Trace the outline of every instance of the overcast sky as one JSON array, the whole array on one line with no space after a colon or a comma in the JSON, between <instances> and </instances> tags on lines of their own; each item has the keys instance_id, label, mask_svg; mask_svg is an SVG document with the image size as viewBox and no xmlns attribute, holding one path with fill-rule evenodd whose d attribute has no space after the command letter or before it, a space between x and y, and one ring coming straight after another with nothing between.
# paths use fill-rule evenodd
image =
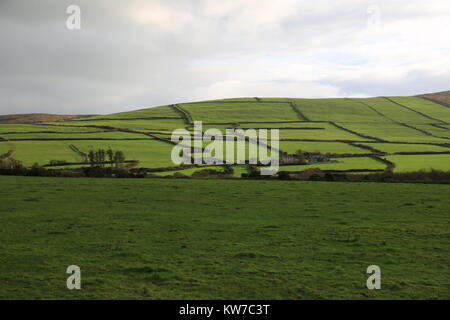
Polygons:
<instances>
[{"instance_id":1,"label":"overcast sky","mask_svg":"<svg viewBox=\"0 0 450 320\"><path fill-rule=\"evenodd\" d=\"M411 95L450 89L450 0L384 0L376 1L354 0L129 0L0 0L0 114L42 112L64 114L95 114L116 112L160 105L209 99L237 97L304 97L308 98L395 95ZM73 4L81 7L81 30L69 30L66 25L68 6Z\"/></svg>"}]
</instances>

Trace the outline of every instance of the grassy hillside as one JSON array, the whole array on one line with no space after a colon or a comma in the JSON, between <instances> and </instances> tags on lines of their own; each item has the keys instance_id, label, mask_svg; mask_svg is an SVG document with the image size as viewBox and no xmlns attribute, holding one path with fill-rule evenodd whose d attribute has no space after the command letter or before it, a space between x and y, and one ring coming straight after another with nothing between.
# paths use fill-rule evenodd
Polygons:
<instances>
[{"instance_id":1,"label":"grassy hillside","mask_svg":"<svg viewBox=\"0 0 450 320\"><path fill-rule=\"evenodd\" d=\"M113 114L88 117L42 124L0 124L0 156L5 153L29 166L37 162L41 165L48 165L50 160L80 161L78 153L68 146L73 145L85 153L100 148L122 149L128 160L139 160L137 167L158 168L171 166L170 152L174 144L170 140L171 132L178 128L193 129L193 121L203 120L203 129L216 128L224 132L228 128L280 128L280 151L292 154L299 149L310 152L330 153L334 161L332 164L316 164L312 166L331 170L370 169L383 170L387 166L372 159L388 157L396 166L395 170L403 172L409 168L415 170L437 168L450 171L450 165L444 153L450 153L450 107L419 97L377 97L379 98L330 99L250 98L243 98L185 103ZM342 154L354 156L351 160L340 158ZM421 153L420 157L414 157L408 154ZM369 164L368 168L360 168L363 163Z\"/></svg>"},{"instance_id":2,"label":"grassy hillside","mask_svg":"<svg viewBox=\"0 0 450 320\"><path fill-rule=\"evenodd\" d=\"M441 92L426 94L421 95L419 96L430 100L431 100L435 102L444 104L445 105L450 106L450 91L443 91L445 92Z\"/></svg>"},{"instance_id":3,"label":"grassy hillside","mask_svg":"<svg viewBox=\"0 0 450 320\"><path fill-rule=\"evenodd\" d=\"M12 124L17 123L39 123L53 121L59 121L73 119L81 118L86 116L69 115L65 115L43 114L36 113L34 114L20 114L0 115L0 123L4 123L4 124L8 123Z\"/></svg>"},{"instance_id":4,"label":"grassy hillside","mask_svg":"<svg viewBox=\"0 0 450 320\"><path fill-rule=\"evenodd\" d=\"M0 214L0 299L76 299L80 298L101 299L350 299L450 299L448 212L450 195L450 185L303 182L293 181L125 179L85 179L0 176L0 185L5 186ZM66 267L75 264L80 266L82 274L82 291L71 291L66 289ZM367 267L373 264L380 266L382 274L382 290L366 290Z\"/></svg>"}]
</instances>

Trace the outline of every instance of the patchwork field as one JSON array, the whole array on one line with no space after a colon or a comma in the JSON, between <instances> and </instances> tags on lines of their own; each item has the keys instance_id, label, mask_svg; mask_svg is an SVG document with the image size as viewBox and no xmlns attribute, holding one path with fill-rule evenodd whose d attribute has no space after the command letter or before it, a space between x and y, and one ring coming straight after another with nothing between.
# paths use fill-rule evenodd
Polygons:
<instances>
[{"instance_id":1,"label":"patchwork field","mask_svg":"<svg viewBox=\"0 0 450 320\"><path fill-rule=\"evenodd\" d=\"M106 115L93 116L44 124L0 124L0 156L13 158L28 166L35 164L47 165L50 160L63 160L69 162L80 162L80 154L68 146L73 145L84 153L101 148L112 148L124 152L127 160L139 160L138 167L154 169L173 166L170 156L174 144L170 140L173 130L187 128L192 133L194 121L203 121L203 132L214 127L224 133L226 128L257 129L279 129L280 151L291 155L297 151L316 152L338 156L342 154L353 155L354 159L345 159L345 165L322 164L321 167L359 169L366 160L375 161L370 167L380 168L384 164L369 158L357 158L369 155L380 157L402 153L421 153L420 157L393 157L389 158L395 165L394 169L399 171L437 168L450 171L450 164L445 156L437 157L436 153L450 152L450 112L450 108L423 98L415 97L377 97L379 98L330 99L250 98L243 98L185 103ZM241 172L247 172L248 168L244 166ZM202 143L204 149L210 143Z\"/></svg>"},{"instance_id":2,"label":"patchwork field","mask_svg":"<svg viewBox=\"0 0 450 320\"><path fill-rule=\"evenodd\" d=\"M364 123L369 122L385 122L389 121L369 108L364 106L356 100L341 98L343 99L293 99L296 108L304 114L309 120L316 121L350 122L360 122Z\"/></svg>"},{"instance_id":3,"label":"patchwork field","mask_svg":"<svg viewBox=\"0 0 450 320\"><path fill-rule=\"evenodd\" d=\"M185 111L190 114L192 119L196 121L211 122L217 122L221 123L225 122L266 121L291 121L302 120L292 107L290 103L277 102L271 103L247 102L218 102L214 103L200 103L186 104L178 105Z\"/></svg>"},{"instance_id":4,"label":"patchwork field","mask_svg":"<svg viewBox=\"0 0 450 320\"><path fill-rule=\"evenodd\" d=\"M279 128L279 141L268 140L268 145L273 147L278 144L282 161L302 152L326 155L327 161L302 165L283 162L279 169L293 174L315 168L337 173L383 172L388 168L400 173L436 169L450 172L450 108L419 97L382 97L365 99L242 98L182 104L40 124L0 124L0 160L20 160L27 168L36 164L61 168L89 167L86 157L99 149L121 151L130 167L152 169L150 179L59 178L0 176L0 299L450 299L450 274L447 270L450 253L449 223L450 185L426 184L291 181L238 179L244 174L251 174L254 167L246 164L232 166L233 174L227 179L197 179L169 178L190 175L203 169L228 170L227 166L202 165L186 169L175 166L170 157L175 143L169 140L174 129L188 129L192 135L194 121L203 121L203 132L214 127L224 133L227 128ZM69 291L66 287L66 267L75 264L82 269L82 291ZM366 268L374 263L382 269L382 290L368 291ZM210 142L202 142L194 157L211 148ZM242 149L246 154L255 141L247 141ZM260 146L258 156L270 152L267 146Z\"/></svg>"}]
</instances>

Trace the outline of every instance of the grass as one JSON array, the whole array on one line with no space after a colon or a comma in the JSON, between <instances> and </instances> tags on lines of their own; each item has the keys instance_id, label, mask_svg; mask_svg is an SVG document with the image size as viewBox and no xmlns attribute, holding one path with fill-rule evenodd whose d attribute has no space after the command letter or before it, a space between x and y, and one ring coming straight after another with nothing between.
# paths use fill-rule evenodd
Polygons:
<instances>
[{"instance_id":1,"label":"grass","mask_svg":"<svg viewBox=\"0 0 450 320\"><path fill-rule=\"evenodd\" d=\"M447 271L450 248L448 232L450 187L445 185L263 181L137 179L77 179L1 176L0 182L2 186L0 216L0 299L450 299L450 275ZM66 267L74 264L80 266L82 274L82 290L72 291L66 289ZM373 264L380 266L382 274L382 290L366 290L367 267Z\"/></svg>"},{"instance_id":2,"label":"grass","mask_svg":"<svg viewBox=\"0 0 450 320\"><path fill-rule=\"evenodd\" d=\"M449 129L445 127L441 128L428 124L424 124L426 125L417 125L418 128L426 131L436 136L441 137L449 139L448 140L447 142L450 143L450 129Z\"/></svg>"},{"instance_id":3,"label":"grass","mask_svg":"<svg viewBox=\"0 0 450 320\"><path fill-rule=\"evenodd\" d=\"M41 166L47 164L52 160L65 160L68 162L79 162L83 159L76 153L69 148L69 145L76 141L12 141L14 142L9 142L10 148L15 150L12 156L16 159L20 161L26 166L31 166L35 163L37 163Z\"/></svg>"},{"instance_id":4,"label":"grass","mask_svg":"<svg viewBox=\"0 0 450 320\"><path fill-rule=\"evenodd\" d=\"M385 122L389 121L369 108L354 100L341 98L342 99L292 99L300 111L311 120L318 121L349 122L374 122L379 123Z\"/></svg>"},{"instance_id":5,"label":"grass","mask_svg":"<svg viewBox=\"0 0 450 320\"><path fill-rule=\"evenodd\" d=\"M113 131L107 132L81 133L31 133L9 134L2 134L0 137L7 139L66 139L70 140L77 139L151 139L151 137L141 134L131 133L127 132Z\"/></svg>"},{"instance_id":6,"label":"grass","mask_svg":"<svg viewBox=\"0 0 450 320\"><path fill-rule=\"evenodd\" d=\"M444 143L448 143L449 141L445 139L438 138L424 134L424 133L408 127L403 126L393 123L375 123L368 125L364 123L341 123L341 125L356 132L375 137L388 141L399 142L427 142Z\"/></svg>"},{"instance_id":7,"label":"grass","mask_svg":"<svg viewBox=\"0 0 450 320\"><path fill-rule=\"evenodd\" d=\"M370 139L359 136L350 132L344 131L329 123L303 122L297 122L295 123L277 123L241 124L239 128L244 130L253 128L257 130L261 128L275 129L278 128L285 128L278 131L280 139L326 140L339 140L362 141L366 141ZM231 125L202 125L203 132L211 128L215 128L221 130L224 135L227 128L231 128Z\"/></svg>"},{"instance_id":8,"label":"grass","mask_svg":"<svg viewBox=\"0 0 450 320\"><path fill-rule=\"evenodd\" d=\"M8 139L71 139L98 138L97 142L78 142L81 146L88 145L103 147L108 145L103 139L151 139L147 135L118 132L98 132L105 129L97 127L109 127L132 130L138 132L151 132L154 137L170 139L172 130L189 127L186 120L204 120L203 129L214 128L224 131L238 121L241 128L280 128L281 150L292 153L299 149L322 152L358 154L367 153L371 151L338 142L341 141L352 141L374 146L380 150L390 153L401 152L427 152L446 151L450 149L424 144L429 143L450 145L450 125L443 123L449 114L450 108L416 97L391 97L393 98L339 99L242 98L208 101L197 103L188 103L177 105L188 113L183 113L170 106L150 108L108 115L95 116L87 119L69 120L51 123L56 125L17 124L0 124L0 137ZM140 160L140 166L152 168L173 165L170 158L172 146L158 141L141 143L126 140L108 143L123 149L129 159ZM28 144L18 145L18 152L12 156L18 157L28 165L54 160L64 156L68 159L73 159L73 155L69 156L64 145L76 140L68 140L58 144L44 144L39 141ZM377 139L393 142L409 143L408 145L376 143ZM450 170L450 163L444 162L437 166ZM429 163L423 162L422 169L429 168ZM51 133L37 133L44 130ZM167 117L176 119L157 119ZM439 124L442 128L432 125ZM361 168L358 163L355 168Z\"/></svg>"},{"instance_id":9,"label":"grass","mask_svg":"<svg viewBox=\"0 0 450 320\"><path fill-rule=\"evenodd\" d=\"M365 144L383 152L389 153L406 152L446 152L450 151L450 148L443 147L434 145L418 144L403 144L381 143L365 143Z\"/></svg>"},{"instance_id":10,"label":"grass","mask_svg":"<svg viewBox=\"0 0 450 320\"><path fill-rule=\"evenodd\" d=\"M395 163L396 165L395 172L409 172L423 170L431 170L431 169L448 171L450 164L450 154L443 154L441 155L399 155L389 156L385 158Z\"/></svg>"},{"instance_id":11,"label":"grass","mask_svg":"<svg viewBox=\"0 0 450 320\"><path fill-rule=\"evenodd\" d=\"M388 97L396 102L413 109L414 110L425 114L429 116L446 122L450 122L450 108L444 106L421 98L415 97Z\"/></svg>"},{"instance_id":12,"label":"grass","mask_svg":"<svg viewBox=\"0 0 450 320\"><path fill-rule=\"evenodd\" d=\"M41 165L47 164L52 160L65 160L68 162L81 162L83 159L76 153L69 148L70 143L74 145L81 151L86 153L90 150L96 150L101 148L106 150L110 148L114 150L120 150L124 152L127 160L140 160L138 167L160 167L173 166L171 159L171 153L172 147L170 144L154 140L65 140L63 141L13 141L9 142L10 146L15 150L13 157L21 162L26 166L30 166L37 162Z\"/></svg>"},{"instance_id":13,"label":"grass","mask_svg":"<svg viewBox=\"0 0 450 320\"><path fill-rule=\"evenodd\" d=\"M0 299L450 299L448 263L450 256L449 226L450 185L316 182L221 179L80 179L0 176ZM213 127L223 130L235 122L241 122L241 128L299 128L280 130L280 139L306 139L318 141L280 141L281 150L292 153L297 150L359 154L370 151L332 140L353 140L388 153L449 151L449 148L417 143L449 143L449 139L436 138L398 123L405 123L437 136L450 137L449 131L430 125L450 120L450 109L418 98L391 98L418 112L411 111L384 98L358 99L315 99L263 98L239 98L180 105L191 118L224 125L204 124L204 128ZM140 160L138 167L155 168L174 166L170 158L173 145L157 140L69 140L86 137L120 139L149 137L142 134L116 132L91 132L102 130L91 126L104 126L143 131L159 131L158 137L170 138L172 130L186 127L186 121L175 109L167 106L90 118L94 121L81 120L54 122L59 126L24 124L0 124L0 137L35 139L61 138L65 141L0 141L0 154L14 149L13 157L29 166L36 162L45 165L51 160L81 161L80 156L68 147L73 144L84 152L100 148L124 151L127 160ZM397 173L431 168L450 171L450 155L392 155L385 158L395 163ZM324 170L385 169L387 165L370 157L335 158L336 162L296 166L282 166L279 170L298 171L319 167ZM82 269L82 291L69 291L66 287L66 268L74 263ZM368 291L366 268L374 263L382 269L382 290ZM407 142L416 144L376 143L326 122L301 122L300 112L313 121L331 121L362 134L391 141ZM247 166L233 166L235 178L247 172ZM188 176L201 168L178 170ZM178 119L134 119L132 118L173 117ZM322 130L301 130L318 127ZM156 173L163 176L172 172Z\"/></svg>"},{"instance_id":14,"label":"grass","mask_svg":"<svg viewBox=\"0 0 450 320\"><path fill-rule=\"evenodd\" d=\"M106 118L111 119L121 119L140 118L163 117L168 117L181 118L180 114L175 111L174 109L169 106L163 106L159 107L156 107L141 109L126 112L116 113L107 115L103 115L93 116L86 119L102 119Z\"/></svg>"},{"instance_id":15,"label":"grass","mask_svg":"<svg viewBox=\"0 0 450 320\"><path fill-rule=\"evenodd\" d=\"M386 165L381 162L369 157L356 157L352 158L332 158L333 162L320 163L305 165L294 165L280 166L279 171L303 171L312 168L319 168L323 170L345 170L356 169L360 170L369 169L369 170L376 169L386 169Z\"/></svg>"},{"instance_id":16,"label":"grass","mask_svg":"<svg viewBox=\"0 0 450 320\"><path fill-rule=\"evenodd\" d=\"M372 153L371 151L353 146L345 143L337 142L316 142L294 141L280 141L280 149L285 152L292 154L299 150L310 152L315 152L319 151L323 153L344 154L363 154Z\"/></svg>"},{"instance_id":17,"label":"grass","mask_svg":"<svg viewBox=\"0 0 450 320\"><path fill-rule=\"evenodd\" d=\"M214 171L223 172L225 167L221 166L203 166L201 167L192 168L181 170L173 171L157 172L153 172L154 175L163 177L175 175L173 174L177 173L181 173L187 176L191 176L195 172L207 169L216 170ZM246 165L242 166L235 165L237 166L233 166L233 172L232 177L239 178L240 178L242 173L248 173L248 169Z\"/></svg>"},{"instance_id":18,"label":"grass","mask_svg":"<svg viewBox=\"0 0 450 320\"><path fill-rule=\"evenodd\" d=\"M340 129L331 124L325 123L321 123L320 126L325 129L321 130L290 130L292 129L284 130L280 130L280 139L294 139L317 140L338 140L361 141L366 141L371 139L363 137L357 135ZM312 127L317 127L317 124L313 123L309 125Z\"/></svg>"},{"instance_id":19,"label":"grass","mask_svg":"<svg viewBox=\"0 0 450 320\"><path fill-rule=\"evenodd\" d=\"M94 132L100 129L85 127L79 127L63 126L60 124L66 124L62 122L55 122L61 126L46 125L28 124L0 124L0 134L6 133L25 132L25 133L32 132L40 132L44 131L57 132ZM84 122L84 126L88 123Z\"/></svg>"},{"instance_id":20,"label":"grass","mask_svg":"<svg viewBox=\"0 0 450 320\"><path fill-rule=\"evenodd\" d=\"M194 120L200 120L204 122L225 122L229 123L234 122L257 121L296 121L300 120L295 112L294 112L289 103L262 103L254 102L232 103L212 103L190 104L183 104L179 106L188 112Z\"/></svg>"},{"instance_id":21,"label":"grass","mask_svg":"<svg viewBox=\"0 0 450 320\"><path fill-rule=\"evenodd\" d=\"M159 131L163 131L170 132L176 129L185 127L183 120L179 119L168 119L146 120L139 119L135 120L106 120L84 121L77 120L64 122L65 125L90 126L104 126L125 129L129 129L139 131L153 131L151 130ZM62 124L60 123L53 123L56 124Z\"/></svg>"},{"instance_id":22,"label":"grass","mask_svg":"<svg viewBox=\"0 0 450 320\"><path fill-rule=\"evenodd\" d=\"M120 150L124 152L127 160L139 160L138 167L154 168L172 166L174 165L171 160L172 145L167 143L156 140L141 140L123 141L117 140L119 141L71 141L77 148L83 152L89 152L89 150L93 150L101 148L106 149Z\"/></svg>"},{"instance_id":23,"label":"grass","mask_svg":"<svg viewBox=\"0 0 450 320\"><path fill-rule=\"evenodd\" d=\"M205 167L200 167L192 168L181 170L171 171L157 172L151 173L155 175L163 177L170 176L174 175L175 173L179 173L183 174L187 176L191 176L194 173L198 171L210 169L210 170L214 170L218 172L223 172L224 168L221 166L203 166Z\"/></svg>"},{"instance_id":24,"label":"grass","mask_svg":"<svg viewBox=\"0 0 450 320\"><path fill-rule=\"evenodd\" d=\"M4 154L10 150L9 145L9 144L4 142L0 142L0 157L3 153Z\"/></svg>"},{"instance_id":25,"label":"grass","mask_svg":"<svg viewBox=\"0 0 450 320\"><path fill-rule=\"evenodd\" d=\"M385 98L366 98L364 99L355 99L355 100L367 105L368 105L384 115L385 116L390 119L401 123L418 124L430 123L430 119L423 116L415 112L402 107L390 101Z\"/></svg>"}]
</instances>

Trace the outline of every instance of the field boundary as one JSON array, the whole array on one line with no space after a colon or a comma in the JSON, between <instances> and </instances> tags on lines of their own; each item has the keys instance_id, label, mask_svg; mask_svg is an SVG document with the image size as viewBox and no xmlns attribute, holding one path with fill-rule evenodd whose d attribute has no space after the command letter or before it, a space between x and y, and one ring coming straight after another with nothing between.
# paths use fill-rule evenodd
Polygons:
<instances>
[{"instance_id":1,"label":"field boundary","mask_svg":"<svg viewBox=\"0 0 450 320\"><path fill-rule=\"evenodd\" d=\"M304 120L309 122L310 120L304 113L300 111L299 107L297 106L296 102L291 101L290 104L291 107L296 113L299 118L300 119L304 119Z\"/></svg>"},{"instance_id":2,"label":"field boundary","mask_svg":"<svg viewBox=\"0 0 450 320\"><path fill-rule=\"evenodd\" d=\"M387 141L380 138L370 136L362 134L337 124L336 122L329 121L328 123L332 124L333 125L337 128L348 132L363 138L367 139L374 140L382 142L387 142Z\"/></svg>"},{"instance_id":3,"label":"field boundary","mask_svg":"<svg viewBox=\"0 0 450 320\"><path fill-rule=\"evenodd\" d=\"M430 101L431 102L439 104L445 107L450 108L450 104L448 104L444 102L436 100L435 99L424 96L418 95L420 96L416 96L414 97L419 98Z\"/></svg>"},{"instance_id":4,"label":"field boundary","mask_svg":"<svg viewBox=\"0 0 450 320\"><path fill-rule=\"evenodd\" d=\"M448 124L447 122L434 118L426 114L416 110L412 108L397 102L393 100L388 97L381 97L401 107L405 108L418 114L429 119L440 123L447 124Z\"/></svg>"},{"instance_id":5,"label":"field boundary","mask_svg":"<svg viewBox=\"0 0 450 320\"><path fill-rule=\"evenodd\" d=\"M174 104L170 106L173 108L174 108L175 111L182 115L182 119L184 120L186 125L192 124L194 122L192 116L184 109L179 105L178 104Z\"/></svg>"},{"instance_id":6,"label":"field boundary","mask_svg":"<svg viewBox=\"0 0 450 320\"><path fill-rule=\"evenodd\" d=\"M395 120L387 116L380 111L368 104L362 101L358 100L355 101L369 108L381 116L394 123L398 125L406 127L420 132L423 134L437 138L444 139L448 139L450 138L446 137L437 136L425 130L418 128L417 128L412 125ZM419 114L426 119L430 119L421 114ZM388 101L393 102L389 98Z\"/></svg>"}]
</instances>

